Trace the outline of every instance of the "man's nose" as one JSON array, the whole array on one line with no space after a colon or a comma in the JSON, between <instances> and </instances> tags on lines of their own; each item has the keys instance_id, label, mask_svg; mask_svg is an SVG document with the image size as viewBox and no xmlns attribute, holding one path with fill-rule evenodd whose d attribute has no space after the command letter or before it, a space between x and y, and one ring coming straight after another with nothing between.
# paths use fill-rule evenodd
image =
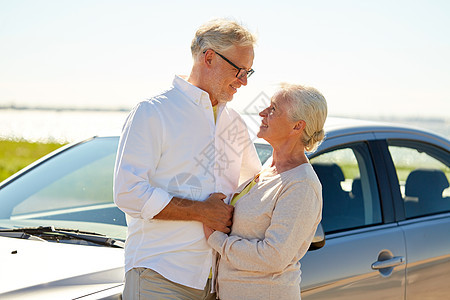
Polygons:
<instances>
[{"instance_id":1,"label":"man's nose","mask_svg":"<svg viewBox=\"0 0 450 300\"><path fill-rule=\"evenodd\" d=\"M246 86L247 84L247 75L244 76L240 78L238 78L238 79L242 85Z\"/></svg>"}]
</instances>

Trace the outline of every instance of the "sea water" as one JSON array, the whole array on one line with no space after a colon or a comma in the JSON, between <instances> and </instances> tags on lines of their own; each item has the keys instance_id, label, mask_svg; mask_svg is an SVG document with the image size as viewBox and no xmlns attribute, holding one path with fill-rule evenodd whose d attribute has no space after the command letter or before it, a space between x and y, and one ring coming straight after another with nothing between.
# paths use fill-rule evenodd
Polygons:
<instances>
[{"instance_id":1,"label":"sea water","mask_svg":"<svg viewBox=\"0 0 450 300\"><path fill-rule=\"evenodd\" d=\"M13 109L0 109L0 139L8 139L47 142L48 141L65 143L78 141L98 135L119 135L129 111L118 110L118 111L73 110L51 110ZM370 120L377 120L386 121L414 126L420 129L430 130L443 136L450 139L450 119L429 118L425 119L405 118L377 118L371 117ZM259 125L259 118L255 116L249 124L249 129L252 136L257 133Z\"/></svg>"},{"instance_id":2,"label":"sea water","mask_svg":"<svg viewBox=\"0 0 450 300\"><path fill-rule=\"evenodd\" d=\"M119 135L128 113L123 111L69 111L47 110L17 110L9 109L7 110L0 110L0 139L8 139L47 142L50 141L64 143L82 140L97 135Z\"/></svg>"}]
</instances>

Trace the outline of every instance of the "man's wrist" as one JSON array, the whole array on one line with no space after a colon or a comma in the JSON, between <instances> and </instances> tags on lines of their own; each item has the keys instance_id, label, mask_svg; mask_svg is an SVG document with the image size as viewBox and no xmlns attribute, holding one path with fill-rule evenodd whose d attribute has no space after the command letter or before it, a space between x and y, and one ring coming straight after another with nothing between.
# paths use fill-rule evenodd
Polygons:
<instances>
[{"instance_id":1,"label":"man's wrist","mask_svg":"<svg viewBox=\"0 0 450 300\"><path fill-rule=\"evenodd\" d=\"M201 221L201 216L200 209L196 206L201 202L192 200L177 197L173 197L169 203L159 214L154 217L157 219L174 220L197 221Z\"/></svg>"}]
</instances>

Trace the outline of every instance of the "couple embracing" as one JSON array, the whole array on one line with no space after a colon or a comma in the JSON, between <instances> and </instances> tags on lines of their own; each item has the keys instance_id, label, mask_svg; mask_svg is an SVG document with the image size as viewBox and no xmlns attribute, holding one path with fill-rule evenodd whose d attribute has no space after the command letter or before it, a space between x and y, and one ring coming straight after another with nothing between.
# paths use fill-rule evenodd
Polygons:
<instances>
[{"instance_id":1,"label":"couple embracing","mask_svg":"<svg viewBox=\"0 0 450 300\"><path fill-rule=\"evenodd\" d=\"M138 104L130 113L123 128L116 161L114 181L114 199L117 206L126 214L128 230L125 252L125 286L122 299L300 299L300 260L308 249L321 218L322 204L321 185L305 153L314 151L324 137L323 127L327 113L326 100L316 89L299 85L285 84L272 96L270 106L260 112L261 124L257 136L266 140L273 148L273 156L263 169L246 127L240 115L226 105L253 73L255 36L237 22L219 19L208 22L199 28L192 42L193 67L188 77L176 76L171 87L162 93Z\"/></svg>"}]
</instances>

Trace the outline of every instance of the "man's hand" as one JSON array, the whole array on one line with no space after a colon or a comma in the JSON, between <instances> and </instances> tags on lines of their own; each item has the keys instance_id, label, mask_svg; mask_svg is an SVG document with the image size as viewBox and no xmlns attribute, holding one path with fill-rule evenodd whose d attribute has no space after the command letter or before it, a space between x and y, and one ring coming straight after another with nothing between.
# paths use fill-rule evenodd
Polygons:
<instances>
[{"instance_id":1,"label":"man's hand","mask_svg":"<svg viewBox=\"0 0 450 300\"><path fill-rule=\"evenodd\" d=\"M214 230L204 224L203 223L203 228L206 239L208 240L209 236L214 232Z\"/></svg>"},{"instance_id":2,"label":"man's hand","mask_svg":"<svg viewBox=\"0 0 450 300\"><path fill-rule=\"evenodd\" d=\"M223 200L227 197L221 193L212 193L210 197L203 202L202 203L200 214L202 223L214 230L217 230L226 233L230 233L230 228L229 228L232 224L232 219L234 207L230 205L225 204Z\"/></svg>"},{"instance_id":3,"label":"man's hand","mask_svg":"<svg viewBox=\"0 0 450 300\"><path fill-rule=\"evenodd\" d=\"M201 222L214 230L217 230L226 233L230 232L230 227L232 223L232 219L234 207L230 205L225 204L223 200L227 197L221 193L212 193L209 198L204 201L197 201L173 197L167 206L158 214L153 219L170 220L176 220L197 221Z\"/></svg>"}]
</instances>

